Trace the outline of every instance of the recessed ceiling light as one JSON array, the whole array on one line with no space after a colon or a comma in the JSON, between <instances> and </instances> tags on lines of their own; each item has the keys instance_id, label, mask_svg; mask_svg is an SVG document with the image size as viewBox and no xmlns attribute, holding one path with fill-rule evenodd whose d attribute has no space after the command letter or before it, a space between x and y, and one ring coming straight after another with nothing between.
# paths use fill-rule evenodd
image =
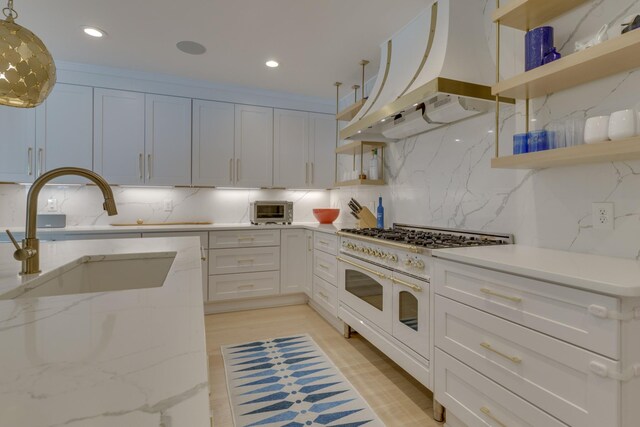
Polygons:
<instances>
[{"instance_id":1,"label":"recessed ceiling light","mask_svg":"<svg viewBox=\"0 0 640 427\"><path fill-rule=\"evenodd\" d=\"M268 67L273 68L275 68L279 66L279 63L277 61L273 60L268 60L265 65Z\"/></svg>"},{"instance_id":2,"label":"recessed ceiling light","mask_svg":"<svg viewBox=\"0 0 640 427\"><path fill-rule=\"evenodd\" d=\"M455 142L461 142L461 139L457 138L456 137Z\"/></svg>"},{"instance_id":3,"label":"recessed ceiling light","mask_svg":"<svg viewBox=\"0 0 640 427\"><path fill-rule=\"evenodd\" d=\"M198 42L185 40L186 41L181 41L176 44L176 47L181 51L188 54L195 55L203 55L206 51L206 47L199 43Z\"/></svg>"},{"instance_id":4,"label":"recessed ceiling light","mask_svg":"<svg viewBox=\"0 0 640 427\"><path fill-rule=\"evenodd\" d=\"M92 37L97 38L101 38L105 36L106 34L104 31L98 28L94 27L83 27L83 29L84 33Z\"/></svg>"}]
</instances>

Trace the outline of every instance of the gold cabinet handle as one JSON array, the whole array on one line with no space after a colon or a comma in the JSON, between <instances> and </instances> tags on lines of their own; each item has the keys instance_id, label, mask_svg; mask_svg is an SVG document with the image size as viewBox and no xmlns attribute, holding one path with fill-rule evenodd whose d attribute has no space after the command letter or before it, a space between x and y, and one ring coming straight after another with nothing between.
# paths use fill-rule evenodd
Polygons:
<instances>
[{"instance_id":1,"label":"gold cabinet handle","mask_svg":"<svg viewBox=\"0 0 640 427\"><path fill-rule=\"evenodd\" d=\"M307 161L305 164L305 184L309 184L309 164Z\"/></svg>"},{"instance_id":2,"label":"gold cabinet handle","mask_svg":"<svg viewBox=\"0 0 640 427\"><path fill-rule=\"evenodd\" d=\"M318 294L324 299L328 301L329 299L328 295L321 291L319 291Z\"/></svg>"},{"instance_id":3,"label":"gold cabinet handle","mask_svg":"<svg viewBox=\"0 0 640 427\"><path fill-rule=\"evenodd\" d=\"M201 254L201 259L202 261L206 261L207 259L206 252L205 248L201 246L200 248Z\"/></svg>"},{"instance_id":4,"label":"gold cabinet handle","mask_svg":"<svg viewBox=\"0 0 640 427\"><path fill-rule=\"evenodd\" d=\"M522 302L522 298L506 295L499 293L488 288L481 288L480 291L485 294L508 300L513 302L518 303Z\"/></svg>"},{"instance_id":5,"label":"gold cabinet handle","mask_svg":"<svg viewBox=\"0 0 640 427\"><path fill-rule=\"evenodd\" d=\"M307 237L308 243L308 251L311 252L313 248L312 243L312 237L310 236Z\"/></svg>"},{"instance_id":6,"label":"gold cabinet handle","mask_svg":"<svg viewBox=\"0 0 640 427\"><path fill-rule=\"evenodd\" d=\"M391 277L391 281L396 284L398 284L409 288L417 292L421 292L423 290L422 287L393 277Z\"/></svg>"},{"instance_id":7,"label":"gold cabinet handle","mask_svg":"<svg viewBox=\"0 0 640 427\"><path fill-rule=\"evenodd\" d=\"M39 177L44 171L44 167L43 158L44 150L41 148L39 148L38 151L38 165L37 176Z\"/></svg>"},{"instance_id":8,"label":"gold cabinet handle","mask_svg":"<svg viewBox=\"0 0 640 427\"><path fill-rule=\"evenodd\" d=\"M140 181L142 181L144 177L143 175L144 163L143 157L144 157L142 153L139 153L139 177Z\"/></svg>"},{"instance_id":9,"label":"gold cabinet handle","mask_svg":"<svg viewBox=\"0 0 640 427\"><path fill-rule=\"evenodd\" d=\"M248 240L251 241L255 240L255 237L253 236L239 236L238 239L240 241L244 241Z\"/></svg>"},{"instance_id":10,"label":"gold cabinet handle","mask_svg":"<svg viewBox=\"0 0 640 427\"><path fill-rule=\"evenodd\" d=\"M252 258L250 259L238 259L237 262L238 264L245 263L254 263L255 261L256 260Z\"/></svg>"},{"instance_id":11,"label":"gold cabinet handle","mask_svg":"<svg viewBox=\"0 0 640 427\"><path fill-rule=\"evenodd\" d=\"M520 364L522 361L522 359L518 357L508 355L500 351L493 348L490 344L486 342L481 342L480 346L506 359L507 359L516 364Z\"/></svg>"},{"instance_id":12,"label":"gold cabinet handle","mask_svg":"<svg viewBox=\"0 0 640 427\"><path fill-rule=\"evenodd\" d=\"M254 284L250 283L248 284L240 285L239 284L238 289L249 288L254 288L255 286Z\"/></svg>"},{"instance_id":13,"label":"gold cabinet handle","mask_svg":"<svg viewBox=\"0 0 640 427\"><path fill-rule=\"evenodd\" d=\"M489 408L488 408L484 406L480 408L481 412L496 423L501 427L506 427L508 426L493 415Z\"/></svg>"},{"instance_id":14,"label":"gold cabinet handle","mask_svg":"<svg viewBox=\"0 0 640 427\"><path fill-rule=\"evenodd\" d=\"M233 158L231 158L229 162L229 174L230 182L233 183Z\"/></svg>"},{"instance_id":15,"label":"gold cabinet handle","mask_svg":"<svg viewBox=\"0 0 640 427\"><path fill-rule=\"evenodd\" d=\"M148 166L147 175L147 179L150 180L151 180L152 176L152 158L151 154L148 154L147 159L147 168Z\"/></svg>"},{"instance_id":16,"label":"gold cabinet handle","mask_svg":"<svg viewBox=\"0 0 640 427\"><path fill-rule=\"evenodd\" d=\"M331 268L327 265L323 263L318 263L318 266L323 269L328 270Z\"/></svg>"},{"instance_id":17,"label":"gold cabinet handle","mask_svg":"<svg viewBox=\"0 0 640 427\"><path fill-rule=\"evenodd\" d=\"M239 157L236 161L236 182L240 181L240 160Z\"/></svg>"},{"instance_id":18,"label":"gold cabinet handle","mask_svg":"<svg viewBox=\"0 0 640 427\"><path fill-rule=\"evenodd\" d=\"M29 176L32 176L33 174L33 148L29 147L27 151L28 151L28 160L27 171Z\"/></svg>"},{"instance_id":19,"label":"gold cabinet handle","mask_svg":"<svg viewBox=\"0 0 640 427\"><path fill-rule=\"evenodd\" d=\"M328 246L329 244L328 242L323 240L319 240L318 242L323 245Z\"/></svg>"},{"instance_id":20,"label":"gold cabinet handle","mask_svg":"<svg viewBox=\"0 0 640 427\"><path fill-rule=\"evenodd\" d=\"M310 165L310 173L309 184L313 184L314 182L314 162L311 162Z\"/></svg>"},{"instance_id":21,"label":"gold cabinet handle","mask_svg":"<svg viewBox=\"0 0 640 427\"><path fill-rule=\"evenodd\" d=\"M386 279L390 279L386 275L377 271L371 269L359 264L346 259L341 257L337 257L337 260L353 266L361 269L379 277L379 278Z\"/></svg>"}]
</instances>

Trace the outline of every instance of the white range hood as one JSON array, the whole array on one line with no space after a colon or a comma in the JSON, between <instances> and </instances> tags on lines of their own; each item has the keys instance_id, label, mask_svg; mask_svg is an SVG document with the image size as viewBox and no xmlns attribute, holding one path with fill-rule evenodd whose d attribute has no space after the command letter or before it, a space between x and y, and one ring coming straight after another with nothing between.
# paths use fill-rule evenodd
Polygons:
<instances>
[{"instance_id":1,"label":"white range hood","mask_svg":"<svg viewBox=\"0 0 640 427\"><path fill-rule=\"evenodd\" d=\"M381 64L377 79L368 99L360 111L340 134L341 139L381 141L393 141L421 133L489 111L496 104L490 86L495 80L495 65L488 47L483 24L483 0L437 0L395 35L381 44ZM514 100L500 99L507 102Z\"/></svg>"}]
</instances>

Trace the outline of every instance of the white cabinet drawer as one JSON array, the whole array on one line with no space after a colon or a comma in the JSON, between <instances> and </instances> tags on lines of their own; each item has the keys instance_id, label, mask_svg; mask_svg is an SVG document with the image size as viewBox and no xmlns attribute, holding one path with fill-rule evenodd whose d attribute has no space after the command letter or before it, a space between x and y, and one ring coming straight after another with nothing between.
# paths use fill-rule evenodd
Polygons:
<instances>
[{"instance_id":1,"label":"white cabinet drawer","mask_svg":"<svg viewBox=\"0 0 640 427\"><path fill-rule=\"evenodd\" d=\"M330 284L337 287L337 279L338 269L337 260L335 256L316 250L314 253L314 274L320 277L326 281Z\"/></svg>"},{"instance_id":2,"label":"white cabinet drawer","mask_svg":"<svg viewBox=\"0 0 640 427\"><path fill-rule=\"evenodd\" d=\"M589 313L588 307L592 305L599 306L611 311L619 311L619 301L615 298L485 269L437 259L435 281L436 293L555 337L618 360L620 326L618 321L600 318Z\"/></svg>"},{"instance_id":3,"label":"white cabinet drawer","mask_svg":"<svg viewBox=\"0 0 640 427\"><path fill-rule=\"evenodd\" d=\"M338 292L336 287L328 283L322 279L314 275L313 284L313 301L330 313L332 315L336 317L338 316Z\"/></svg>"},{"instance_id":4,"label":"white cabinet drawer","mask_svg":"<svg viewBox=\"0 0 640 427\"><path fill-rule=\"evenodd\" d=\"M470 427L482 426L503 427L568 427L561 422L468 367L437 348L435 355L435 398L457 418Z\"/></svg>"},{"instance_id":5,"label":"white cabinet drawer","mask_svg":"<svg viewBox=\"0 0 640 427\"><path fill-rule=\"evenodd\" d=\"M267 272L251 273L209 276L209 300L215 301L276 295L279 291L280 276L278 271Z\"/></svg>"},{"instance_id":6,"label":"white cabinet drawer","mask_svg":"<svg viewBox=\"0 0 640 427\"><path fill-rule=\"evenodd\" d=\"M259 229L255 229L247 230L217 231L210 232L209 241L211 249L235 248L240 247L255 247L280 246L280 230Z\"/></svg>"},{"instance_id":7,"label":"white cabinet drawer","mask_svg":"<svg viewBox=\"0 0 640 427\"><path fill-rule=\"evenodd\" d=\"M314 232L314 248L317 250L323 251L330 254L337 255L338 253L338 236L319 232Z\"/></svg>"},{"instance_id":8,"label":"white cabinet drawer","mask_svg":"<svg viewBox=\"0 0 640 427\"><path fill-rule=\"evenodd\" d=\"M280 247L260 247L258 248L218 249L209 250L209 274L213 275L237 273L241 273L280 270Z\"/></svg>"},{"instance_id":9,"label":"white cabinet drawer","mask_svg":"<svg viewBox=\"0 0 640 427\"><path fill-rule=\"evenodd\" d=\"M590 371L591 364L605 367L612 372L617 372L619 363L575 346L443 297L438 295L435 302L436 346L530 402L570 425L583 427L618 426L618 407L619 385L617 381L601 377Z\"/></svg>"}]
</instances>

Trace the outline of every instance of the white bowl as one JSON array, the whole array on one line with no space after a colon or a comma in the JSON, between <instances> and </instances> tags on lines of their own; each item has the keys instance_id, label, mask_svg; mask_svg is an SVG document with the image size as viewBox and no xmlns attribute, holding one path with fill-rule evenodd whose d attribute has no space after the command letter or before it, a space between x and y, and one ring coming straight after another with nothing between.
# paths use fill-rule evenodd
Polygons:
<instances>
[{"instance_id":1,"label":"white bowl","mask_svg":"<svg viewBox=\"0 0 640 427\"><path fill-rule=\"evenodd\" d=\"M627 110L618 111L611 114L609 122L608 137L614 141L634 137L637 132L637 115L635 110L631 109L625 109Z\"/></svg>"},{"instance_id":2,"label":"white bowl","mask_svg":"<svg viewBox=\"0 0 640 427\"><path fill-rule=\"evenodd\" d=\"M584 139L585 143L590 144L595 143L604 142L609 140L608 131L609 133L609 124L610 116L596 116L598 117L593 117L586 120L584 135Z\"/></svg>"}]
</instances>

